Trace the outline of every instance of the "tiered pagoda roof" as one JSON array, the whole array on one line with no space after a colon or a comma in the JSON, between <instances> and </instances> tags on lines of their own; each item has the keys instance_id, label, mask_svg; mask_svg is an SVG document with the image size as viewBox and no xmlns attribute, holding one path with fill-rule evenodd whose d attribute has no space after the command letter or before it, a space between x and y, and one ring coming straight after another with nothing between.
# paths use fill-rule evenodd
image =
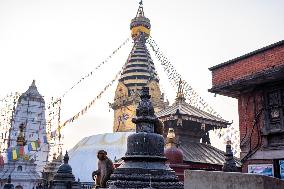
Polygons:
<instances>
[{"instance_id":1,"label":"tiered pagoda roof","mask_svg":"<svg viewBox=\"0 0 284 189\"><path fill-rule=\"evenodd\" d=\"M218 127L226 128L226 126L231 124L227 121L223 119L208 113L188 104L185 100L181 99L177 99L173 105L166 108L156 113L156 116L160 119L164 121L166 120L177 119L173 116L178 115L182 116L184 120L189 120L214 126L220 128Z\"/></svg>"},{"instance_id":2,"label":"tiered pagoda roof","mask_svg":"<svg viewBox=\"0 0 284 189\"><path fill-rule=\"evenodd\" d=\"M177 118L177 117L181 118L183 120L187 120L199 123L206 124L207 126L211 126L211 129L218 128L226 128L228 124L229 125L232 124L227 121L221 118L206 112L191 105L186 102L183 91L182 81L180 81L176 99L172 106L170 106L156 113L156 116L163 121L172 120L178 119Z\"/></svg>"},{"instance_id":3,"label":"tiered pagoda roof","mask_svg":"<svg viewBox=\"0 0 284 189\"><path fill-rule=\"evenodd\" d=\"M152 100L155 110L159 111L164 108L168 105L164 100L163 94L161 92L159 85L159 79L153 61L149 52L146 45L146 41L150 34L151 25L149 19L145 17L142 2L141 2L135 17L132 19L130 24L131 36L133 40L133 47L128 57L126 64L123 69L119 81L117 88L115 93L114 102L110 105L114 111L114 121L113 132L126 132L135 130L135 125L130 121L135 114L136 108L139 102L139 93L143 87L149 87Z\"/></svg>"},{"instance_id":4,"label":"tiered pagoda roof","mask_svg":"<svg viewBox=\"0 0 284 189\"><path fill-rule=\"evenodd\" d=\"M142 2L139 7L135 18L132 20L130 25L131 33L134 43L132 50L128 58L127 63L119 80L121 82L128 88L129 94L133 90L137 89L141 89L148 84L149 81L153 81L159 82L158 76L152 59L150 54L145 43L150 34L151 25L149 19L144 16L144 12Z\"/></svg>"},{"instance_id":5,"label":"tiered pagoda roof","mask_svg":"<svg viewBox=\"0 0 284 189\"><path fill-rule=\"evenodd\" d=\"M135 88L141 88L147 85L150 80L154 80L158 82L159 82L158 75L157 75L153 61L147 48L145 42L145 38L141 36L140 38L136 39L135 39L133 48L130 54L125 67L119 80L119 81L124 83L125 85L129 90L130 91Z\"/></svg>"}]
</instances>

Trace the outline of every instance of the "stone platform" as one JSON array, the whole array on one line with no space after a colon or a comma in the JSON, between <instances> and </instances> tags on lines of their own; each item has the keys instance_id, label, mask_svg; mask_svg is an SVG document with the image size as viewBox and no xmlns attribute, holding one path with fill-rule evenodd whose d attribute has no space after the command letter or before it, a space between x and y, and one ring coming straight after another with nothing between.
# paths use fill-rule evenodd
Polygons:
<instances>
[{"instance_id":1,"label":"stone platform","mask_svg":"<svg viewBox=\"0 0 284 189\"><path fill-rule=\"evenodd\" d=\"M284 181L276 178L260 175L253 174L237 173L213 172L203 171L195 171L185 170L185 176L184 189L284 189Z\"/></svg>"}]
</instances>

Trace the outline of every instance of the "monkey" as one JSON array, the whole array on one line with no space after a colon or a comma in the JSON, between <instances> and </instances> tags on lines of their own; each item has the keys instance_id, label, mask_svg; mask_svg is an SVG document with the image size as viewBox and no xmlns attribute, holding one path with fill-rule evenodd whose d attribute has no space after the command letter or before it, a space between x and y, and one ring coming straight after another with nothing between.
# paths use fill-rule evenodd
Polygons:
<instances>
[{"instance_id":1,"label":"monkey","mask_svg":"<svg viewBox=\"0 0 284 189\"><path fill-rule=\"evenodd\" d=\"M97 158L99 159L98 164L98 170L97 170L92 173L92 177L95 182L96 180L96 185L103 188L106 188L106 184L109 179L110 179L110 175L112 174L114 170L114 166L112 161L107 157L107 152L103 150L99 150L97 154ZM94 178L95 177L97 178Z\"/></svg>"}]
</instances>

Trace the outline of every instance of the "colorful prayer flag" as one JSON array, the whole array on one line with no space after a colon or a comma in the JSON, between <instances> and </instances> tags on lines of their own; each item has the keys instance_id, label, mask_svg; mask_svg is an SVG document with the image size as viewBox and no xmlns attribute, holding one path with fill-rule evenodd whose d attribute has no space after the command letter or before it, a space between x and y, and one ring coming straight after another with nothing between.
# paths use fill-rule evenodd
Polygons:
<instances>
[{"instance_id":1,"label":"colorful prayer flag","mask_svg":"<svg viewBox=\"0 0 284 189\"><path fill-rule=\"evenodd\" d=\"M33 151L35 151L37 147L35 142L31 142L31 146Z\"/></svg>"},{"instance_id":2,"label":"colorful prayer flag","mask_svg":"<svg viewBox=\"0 0 284 189\"><path fill-rule=\"evenodd\" d=\"M44 144L47 144L48 143L46 135L45 136L44 134L43 139Z\"/></svg>"},{"instance_id":3,"label":"colorful prayer flag","mask_svg":"<svg viewBox=\"0 0 284 189\"><path fill-rule=\"evenodd\" d=\"M38 146L40 146L41 142L39 137L37 141L38 142Z\"/></svg>"},{"instance_id":4,"label":"colorful prayer flag","mask_svg":"<svg viewBox=\"0 0 284 189\"><path fill-rule=\"evenodd\" d=\"M12 154L12 159L15 160L19 157L18 156L17 149L13 149Z\"/></svg>"},{"instance_id":5,"label":"colorful prayer flag","mask_svg":"<svg viewBox=\"0 0 284 189\"><path fill-rule=\"evenodd\" d=\"M12 161L12 150L13 149L9 148L7 150L7 157L8 161Z\"/></svg>"},{"instance_id":6,"label":"colorful prayer flag","mask_svg":"<svg viewBox=\"0 0 284 189\"><path fill-rule=\"evenodd\" d=\"M24 148L25 147L21 146L19 148L19 155L22 156L24 155Z\"/></svg>"},{"instance_id":7,"label":"colorful prayer flag","mask_svg":"<svg viewBox=\"0 0 284 189\"><path fill-rule=\"evenodd\" d=\"M32 146L30 142L28 145L28 151L32 151Z\"/></svg>"},{"instance_id":8,"label":"colorful prayer flag","mask_svg":"<svg viewBox=\"0 0 284 189\"><path fill-rule=\"evenodd\" d=\"M24 146L24 154L28 154L29 152L29 145L25 145L27 146Z\"/></svg>"}]
</instances>

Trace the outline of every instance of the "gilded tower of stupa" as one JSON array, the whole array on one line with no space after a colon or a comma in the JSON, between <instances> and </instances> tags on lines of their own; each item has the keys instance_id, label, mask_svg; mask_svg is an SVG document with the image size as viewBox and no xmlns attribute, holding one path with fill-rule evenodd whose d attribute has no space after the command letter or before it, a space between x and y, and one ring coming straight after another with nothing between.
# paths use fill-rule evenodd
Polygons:
<instances>
[{"instance_id":1,"label":"gilded tower of stupa","mask_svg":"<svg viewBox=\"0 0 284 189\"><path fill-rule=\"evenodd\" d=\"M131 22L130 27L132 39L134 44L129 56L126 64L120 78L115 94L114 101L111 106L114 111L114 122L113 131L118 132L135 131L135 126L132 122L132 117L136 116L136 109L138 105L139 101L139 94L143 86L144 87L149 87L152 102L156 112L157 112L165 108L168 104L164 102L164 97L160 90L159 79L152 59L146 45L146 41L150 35L150 31L151 27L150 20L144 16L144 12L142 3L141 1L135 18Z\"/></svg>"}]
</instances>

